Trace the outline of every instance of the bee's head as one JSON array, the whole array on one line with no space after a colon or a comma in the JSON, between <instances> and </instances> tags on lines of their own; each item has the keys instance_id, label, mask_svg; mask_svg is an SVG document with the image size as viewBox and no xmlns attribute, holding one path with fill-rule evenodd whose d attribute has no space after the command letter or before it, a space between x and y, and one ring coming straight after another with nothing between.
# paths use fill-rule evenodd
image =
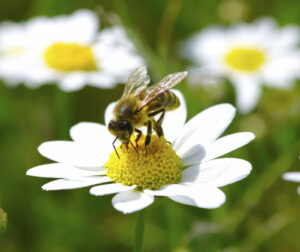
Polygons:
<instances>
[{"instance_id":1,"label":"bee's head","mask_svg":"<svg viewBox=\"0 0 300 252\"><path fill-rule=\"evenodd\" d=\"M128 121L122 120L124 121L117 121L111 120L108 125L108 130L114 135L122 142L124 143L128 143L133 130L132 124Z\"/></svg>"}]
</instances>

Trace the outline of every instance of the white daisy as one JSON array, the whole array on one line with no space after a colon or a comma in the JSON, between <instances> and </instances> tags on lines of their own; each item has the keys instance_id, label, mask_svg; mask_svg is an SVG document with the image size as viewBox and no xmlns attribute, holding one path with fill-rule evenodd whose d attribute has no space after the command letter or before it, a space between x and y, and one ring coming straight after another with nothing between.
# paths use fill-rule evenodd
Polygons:
<instances>
[{"instance_id":1,"label":"white daisy","mask_svg":"<svg viewBox=\"0 0 300 252\"><path fill-rule=\"evenodd\" d=\"M41 17L34 18L25 23L20 25L20 33L25 34L24 51L22 55L23 63L21 67L17 62L18 58L10 64L10 68L15 76L21 76L23 81L29 86L38 86L45 83L58 82L63 90L68 91L78 90L86 85L90 85L105 88L109 88L120 82L125 82L130 72L144 62L137 54L134 45L129 39L122 27L113 27L105 29L97 33L99 26L96 14L87 10L80 10L69 16L58 16L53 18ZM6 65L6 57L2 60Z\"/></svg>"},{"instance_id":2,"label":"white daisy","mask_svg":"<svg viewBox=\"0 0 300 252\"><path fill-rule=\"evenodd\" d=\"M300 63L300 54L297 50L300 34L298 27L290 25L283 28L278 28L274 20L268 18L249 24L241 23L229 28L219 27L214 27L206 29L195 35L183 45L183 54L188 58L192 60L195 64L190 71L190 81L195 84L203 79L220 78L227 77L233 84L236 90L237 104L242 113L246 113L252 110L255 106L261 94L262 84L272 87L281 88L286 88L291 86L296 78L299 77Z\"/></svg>"},{"instance_id":3,"label":"white daisy","mask_svg":"<svg viewBox=\"0 0 300 252\"><path fill-rule=\"evenodd\" d=\"M124 146L118 146L119 159L113 149L112 144L114 137L108 131L105 125L89 122L82 122L72 127L70 133L73 141L56 141L46 142L39 146L38 150L44 156L56 162L35 167L27 171L27 175L57 179L42 186L43 190L57 190L78 188L96 185L89 190L91 194L98 196L117 193L112 200L114 208L124 213L131 213L142 209L153 203L155 196L165 196L175 201L185 204L203 208L217 208L225 202L225 194L218 188L240 180L247 176L251 170L251 164L244 160L236 158L217 158L250 142L255 136L249 132L242 132L229 135L217 139L224 131L233 119L235 112L234 107L229 104L220 104L205 110L197 115L185 124L186 114L186 107L184 99L180 92L174 90L180 99L181 105L178 109L167 113L163 125L166 139L173 144L167 143L165 139L152 135L151 141L145 154L144 135L138 143L138 155L130 145L127 151ZM114 104L107 107L105 119L107 124L110 118Z\"/></svg>"},{"instance_id":4,"label":"white daisy","mask_svg":"<svg viewBox=\"0 0 300 252\"><path fill-rule=\"evenodd\" d=\"M288 180L286 181L299 182L300 184L300 172L288 172L283 174L283 179ZM300 194L300 187L299 185L297 192L298 190L298 194Z\"/></svg>"}]
</instances>

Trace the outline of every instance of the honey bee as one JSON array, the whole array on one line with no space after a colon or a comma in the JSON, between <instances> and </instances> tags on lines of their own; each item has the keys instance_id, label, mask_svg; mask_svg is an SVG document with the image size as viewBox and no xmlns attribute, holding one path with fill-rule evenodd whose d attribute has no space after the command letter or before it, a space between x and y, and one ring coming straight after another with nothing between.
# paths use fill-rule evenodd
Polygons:
<instances>
[{"instance_id":1,"label":"honey bee","mask_svg":"<svg viewBox=\"0 0 300 252\"><path fill-rule=\"evenodd\" d=\"M136 148L138 145L138 141L142 135L142 131L137 128L145 126L147 127L147 134L145 140L145 150L150 143L153 128L159 138L164 136L162 125L163 119L166 111L176 110L180 106L180 102L178 98L170 89L179 83L186 77L187 71L175 73L168 75L155 85L148 87L150 80L145 66L140 66L130 76L125 86L123 94L113 110L113 118L108 125L108 130L116 137L112 144L117 156L119 157L114 144L118 138L128 149L128 144L130 143L137 153L137 150L130 140L130 138L134 131L137 133L136 142ZM159 114L161 114L157 121L153 117Z\"/></svg>"}]
</instances>

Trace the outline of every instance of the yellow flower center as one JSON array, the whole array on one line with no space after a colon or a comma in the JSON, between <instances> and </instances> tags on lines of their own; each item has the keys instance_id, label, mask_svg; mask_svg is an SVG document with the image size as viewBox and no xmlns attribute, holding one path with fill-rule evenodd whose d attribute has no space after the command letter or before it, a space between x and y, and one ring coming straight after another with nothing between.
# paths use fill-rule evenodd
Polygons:
<instances>
[{"instance_id":1,"label":"yellow flower center","mask_svg":"<svg viewBox=\"0 0 300 252\"><path fill-rule=\"evenodd\" d=\"M227 52L225 56L225 61L229 67L230 67L236 70L248 72L252 72L260 69L261 65L262 66L266 59L265 54L261 49L248 47L236 47L238 48L234 48Z\"/></svg>"},{"instance_id":2,"label":"yellow flower center","mask_svg":"<svg viewBox=\"0 0 300 252\"><path fill-rule=\"evenodd\" d=\"M86 46L80 45L76 43L66 43L58 42L53 44L47 48L44 54L44 59L48 66L56 70L65 71L93 71L97 70L97 66L92 50L91 46Z\"/></svg>"},{"instance_id":3,"label":"yellow flower center","mask_svg":"<svg viewBox=\"0 0 300 252\"><path fill-rule=\"evenodd\" d=\"M119 159L114 151L110 154L109 161L104 165L107 169L107 176L114 180L117 183L121 183L127 186L136 185L136 191L142 191L145 189L150 189L154 190L159 188L164 185L178 183L181 179L181 173L183 166L180 158L170 146L164 138L159 138L155 135L152 135L150 144L147 147L147 154L145 148L145 136L143 135L138 142L137 153L129 144L127 150L125 145L120 145L117 147L117 151L120 157ZM131 138L132 143L135 143L135 137Z\"/></svg>"}]
</instances>

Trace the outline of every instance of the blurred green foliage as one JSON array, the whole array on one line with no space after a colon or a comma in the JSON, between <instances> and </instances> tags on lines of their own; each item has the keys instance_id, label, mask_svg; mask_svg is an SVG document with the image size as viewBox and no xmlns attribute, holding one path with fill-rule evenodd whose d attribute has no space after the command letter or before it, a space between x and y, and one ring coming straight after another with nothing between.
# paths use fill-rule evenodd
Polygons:
<instances>
[{"instance_id":1,"label":"blurred green foliage","mask_svg":"<svg viewBox=\"0 0 300 252\"><path fill-rule=\"evenodd\" d=\"M0 235L5 232L7 224L7 214L5 212L1 207L0 210Z\"/></svg>"},{"instance_id":2,"label":"blurred green foliage","mask_svg":"<svg viewBox=\"0 0 300 252\"><path fill-rule=\"evenodd\" d=\"M102 90L86 86L81 92L64 93L54 85L49 85L36 89L29 89L22 86L11 88L0 82L0 149L1 157L0 180L0 204L9 213L10 219L9 227L5 234L0 237L0 251L11 252L27 252L132 251L136 214L124 215L114 210L111 204L111 196L97 197L91 196L86 189L67 191L49 192L41 191L40 186L48 180L25 176L26 170L32 167L49 161L40 156L35 148L44 141L59 139L69 139L69 128L76 123L82 121L93 121L103 123L104 110L109 103L118 99L122 91L122 84L111 90ZM300 164L298 157L300 153L300 85L299 81L293 89L285 91L265 88L259 106L249 115L237 115L227 132L252 131L257 135L257 139L247 146L235 151L229 155L249 160L253 165L253 171L249 177L238 183L223 188L227 196L227 202L221 207L214 210L199 209L178 204L166 199L159 199L147 210L144 246L146 251L300 251L299 231L300 225L300 199L296 192L297 185L282 180L281 175L288 170L299 170ZM220 5L227 1L212 0L194 1L180 0L146 0L142 1L106 0L101 1L93 0L6 0L0 2L0 20L25 20L37 15L55 15L72 12L80 8L89 8L97 11L101 5L107 12L117 13L135 41L141 53L147 60L152 79L156 81L167 73L185 69L188 64L176 54L178 43L203 27L220 22L231 22L220 14ZM282 25L293 23L300 25L300 2L296 0L287 1L281 0L240 0L247 10L239 18L246 21L251 21L260 16L272 16ZM234 103L234 93L230 84L209 88L189 87L186 82L178 86L187 98L188 114L189 118L209 106L223 102Z\"/></svg>"}]
</instances>

